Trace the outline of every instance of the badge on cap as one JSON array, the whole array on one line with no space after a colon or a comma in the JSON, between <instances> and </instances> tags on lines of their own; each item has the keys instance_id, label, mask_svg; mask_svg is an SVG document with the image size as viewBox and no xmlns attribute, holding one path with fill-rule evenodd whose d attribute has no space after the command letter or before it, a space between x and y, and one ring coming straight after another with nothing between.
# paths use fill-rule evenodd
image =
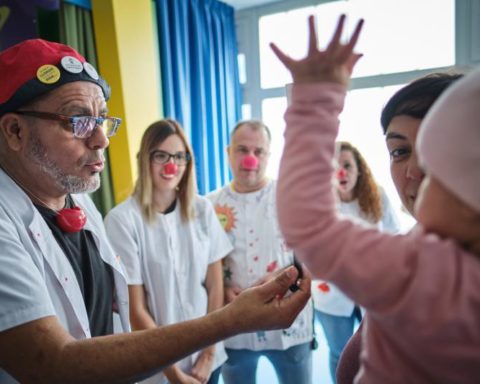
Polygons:
<instances>
[{"instance_id":1,"label":"badge on cap","mask_svg":"<svg viewBox=\"0 0 480 384\"><path fill-rule=\"evenodd\" d=\"M60 70L55 66L50 64L46 64L38 68L36 75L38 80L45 84L52 84L57 82L60 78Z\"/></svg>"},{"instance_id":2,"label":"badge on cap","mask_svg":"<svg viewBox=\"0 0 480 384\"><path fill-rule=\"evenodd\" d=\"M61 64L64 69L69 72L75 74L79 73L83 71L83 66L81 62L76 58L72 56L64 56L61 60Z\"/></svg>"},{"instance_id":3,"label":"badge on cap","mask_svg":"<svg viewBox=\"0 0 480 384\"><path fill-rule=\"evenodd\" d=\"M95 80L99 80L99 76L95 68L89 63L84 61L83 66L86 72L89 76Z\"/></svg>"}]
</instances>

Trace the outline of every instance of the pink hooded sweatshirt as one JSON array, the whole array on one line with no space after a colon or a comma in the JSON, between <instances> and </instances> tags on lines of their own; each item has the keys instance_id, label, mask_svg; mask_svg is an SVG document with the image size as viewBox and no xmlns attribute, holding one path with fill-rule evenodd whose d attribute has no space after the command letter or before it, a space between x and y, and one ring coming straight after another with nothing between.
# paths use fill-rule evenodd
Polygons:
<instances>
[{"instance_id":1,"label":"pink hooded sweatshirt","mask_svg":"<svg viewBox=\"0 0 480 384\"><path fill-rule=\"evenodd\" d=\"M424 233L420 227L405 235L390 235L354 223L338 216L331 182L334 169L332 163L339 123L338 116L344 106L345 88L333 83L295 84L292 89L291 104L286 113L285 147L281 163L277 193L279 221L286 241L315 277L331 281L367 311L363 326L361 364L355 383L393 383L404 384L427 383L480 383L480 258L462 249L452 239L442 239L435 235Z\"/></svg>"}]
</instances>

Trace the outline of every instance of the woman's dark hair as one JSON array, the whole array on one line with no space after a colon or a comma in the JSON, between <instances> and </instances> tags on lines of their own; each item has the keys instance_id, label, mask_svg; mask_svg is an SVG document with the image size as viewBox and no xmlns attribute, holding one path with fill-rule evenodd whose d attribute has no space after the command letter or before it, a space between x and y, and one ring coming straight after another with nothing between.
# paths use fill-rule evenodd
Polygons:
<instances>
[{"instance_id":1,"label":"woman's dark hair","mask_svg":"<svg viewBox=\"0 0 480 384\"><path fill-rule=\"evenodd\" d=\"M383 109L381 115L381 123L384 135L391 121L395 116L404 115L419 119L423 119L432 105L443 92L448 87L464 75L460 73L439 72L429 74L415 80L398 91L391 97Z\"/></svg>"}]
</instances>

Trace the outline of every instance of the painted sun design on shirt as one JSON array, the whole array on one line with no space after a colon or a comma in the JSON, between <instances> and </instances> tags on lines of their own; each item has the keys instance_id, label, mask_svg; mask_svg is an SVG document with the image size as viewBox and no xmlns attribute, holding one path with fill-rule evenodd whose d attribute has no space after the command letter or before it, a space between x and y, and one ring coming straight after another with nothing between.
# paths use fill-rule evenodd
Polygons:
<instances>
[{"instance_id":1,"label":"painted sun design on shirt","mask_svg":"<svg viewBox=\"0 0 480 384\"><path fill-rule=\"evenodd\" d=\"M216 205L215 208L216 213L219 220L221 224L226 232L230 232L235 226L236 220L235 215L233 211L233 208L225 204L226 205Z\"/></svg>"}]
</instances>

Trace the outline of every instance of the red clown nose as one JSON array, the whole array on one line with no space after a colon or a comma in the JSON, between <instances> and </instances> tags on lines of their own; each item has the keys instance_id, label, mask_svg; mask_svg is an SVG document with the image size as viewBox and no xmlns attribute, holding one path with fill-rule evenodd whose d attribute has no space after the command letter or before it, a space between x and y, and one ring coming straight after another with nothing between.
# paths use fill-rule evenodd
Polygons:
<instances>
[{"instance_id":1,"label":"red clown nose","mask_svg":"<svg viewBox=\"0 0 480 384\"><path fill-rule=\"evenodd\" d=\"M171 175L172 175L176 174L178 170L178 166L174 163L168 162L170 163L165 164L163 170L164 168L164 174Z\"/></svg>"},{"instance_id":2,"label":"red clown nose","mask_svg":"<svg viewBox=\"0 0 480 384\"><path fill-rule=\"evenodd\" d=\"M347 172L344 168L340 168L337 172L337 179L340 179L338 180L345 178L347 176Z\"/></svg>"},{"instance_id":3,"label":"red clown nose","mask_svg":"<svg viewBox=\"0 0 480 384\"><path fill-rule=\"evenodd\" d=\"M244 169L249 170L254 170L257 168L258 164L258 159L254 156L250 155L246 155L242 160L241 164Z\"/></svg>"}]
</instances>

